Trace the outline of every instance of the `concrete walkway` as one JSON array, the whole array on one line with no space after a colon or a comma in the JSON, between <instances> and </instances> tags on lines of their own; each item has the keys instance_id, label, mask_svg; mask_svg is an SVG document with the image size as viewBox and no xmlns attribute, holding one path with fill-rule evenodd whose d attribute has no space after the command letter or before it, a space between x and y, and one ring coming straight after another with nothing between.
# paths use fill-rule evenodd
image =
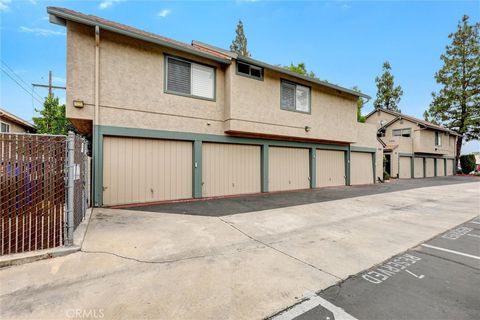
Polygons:
<instances>
[{"instance_id":1,"label":"concrete walkway","mask_svg":"<svg viewBox=\"0 0 480 320\"><path fill-rule=\"evenodd\" d=\"M427 187L261 211L215 217L107 209L94 210L82 251L68 256L0 269L0 318L47 319L103 316L107 319L261 319L277 312L309 295L398 254L442 232L477 216L480 209L480 182Z\"/></svg>"}]
</instances>

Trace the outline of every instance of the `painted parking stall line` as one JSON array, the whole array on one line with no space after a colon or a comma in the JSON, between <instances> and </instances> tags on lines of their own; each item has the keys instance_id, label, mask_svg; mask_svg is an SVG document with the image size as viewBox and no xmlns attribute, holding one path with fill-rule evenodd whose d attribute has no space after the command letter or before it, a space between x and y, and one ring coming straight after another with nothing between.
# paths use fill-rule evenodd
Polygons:
<instances>
[{"instance_id":1,"label":"painted parking stall line","mask_svg":"<svg viewBox=\"0 0 480 320\"><path fill-rule=\"evenodd\" d=\"M422 244L422 246L433 249L437 250L454 254L458 255L475 259L480 260L480 257L478 256L473 255L461 252L448 249L434 246L426 244Z\"/></svg>"},{"instance_id":2,"label":"painted parking stall line","mask_svg":"<svg viewBox=\"0 0 480 320\"><path fill-rule=\"evenodd\" d=\"M296 305L293 307L278 315L270 319L275 320L291 320L296 318L302 315L311 310L320 306L331 312L334 316L334 320L359 320L348 313L343 309L335 305L321 297L317 295L315 295L301 303Z\"/></svg>"}]
</instances>

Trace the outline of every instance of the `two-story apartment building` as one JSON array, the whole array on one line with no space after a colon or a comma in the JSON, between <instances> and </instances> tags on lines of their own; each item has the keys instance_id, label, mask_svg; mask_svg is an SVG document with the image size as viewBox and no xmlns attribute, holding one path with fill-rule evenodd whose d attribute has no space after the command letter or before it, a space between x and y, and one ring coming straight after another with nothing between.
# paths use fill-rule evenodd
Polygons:
<instances>
[{"instance_id":1,"label":"two-story apartment building","mask_svg":"<svg viewBox=\"0 0 480 320\"><path fill-rule=\"evenodd\" d=\"M32 124L9 112L4 109L0 108L0 133L32 133L36 132L36 127Z\"/></svg>"},{"instance_id":2,"label":"two-story apartment building","mask_svg":"<svg viewBox=\"0 0 480 320\"><path fill-rule=\"evenodd\" d=\"M94 204L105 206L293 190L342 185L373 183L382 173L382 147L376 139L376 125L358 123L356 119L356 101L361 97L370 98L361 93L302 75L196 41L187 44L100 18L61 8L48 7L50 21L67 27L67 116L78 129L92 137L94 166L93 175Z\"/></svg>"},{"instance_id":3,"label":"two-story apartment building","mask_svg":"<svg viewBox=\"0 0 480 320\"><path fill-rule=\"evenodd\" d=\"M455 161L456 151L457 133L432 123L390 110L379 109L373 111L366 116L366 123L377 125L378 131L378 136L383 144L386 162L385 169L392 177L405 178L415 178L454 175L456 168Z\"/></svg>"}]
</instances>

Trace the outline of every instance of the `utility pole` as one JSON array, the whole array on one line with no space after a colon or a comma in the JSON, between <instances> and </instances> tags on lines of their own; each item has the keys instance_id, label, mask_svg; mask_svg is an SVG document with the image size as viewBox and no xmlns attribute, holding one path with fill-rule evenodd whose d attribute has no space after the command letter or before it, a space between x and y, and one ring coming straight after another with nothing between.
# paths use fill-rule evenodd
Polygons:
<instances>
[{"instance_id":1,"label":"utility pole","mask_svg":"<svg viewBox=\"0 0 480 320\"><path fill-rule=\"evenodd\" d=\"M52 85L52 72L50 69L49 74L49 78L48 85L42 84L38 84L32 83L33 88L34 87L38 87L47 88L49 89L49 97L52 93L52 90L55 89L61 89L66 90L66 87L60 86L56 86Z\"/></svg>"}]
</instances>

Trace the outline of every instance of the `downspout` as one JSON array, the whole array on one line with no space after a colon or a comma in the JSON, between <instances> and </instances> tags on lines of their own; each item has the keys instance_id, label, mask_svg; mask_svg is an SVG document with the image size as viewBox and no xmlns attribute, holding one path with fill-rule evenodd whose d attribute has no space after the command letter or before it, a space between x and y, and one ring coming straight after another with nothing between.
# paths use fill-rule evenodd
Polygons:
<instances>
[{"instance_id":1,"label":"downspout","mask_svg":"<svg viewBox=\"0 0 480 320\"><path fill-rule=\"evenodd\" d=\"M99 98L99 83L100 63L99 59L100 29L97 24L95 27L95 51L94 74L94 108L93 131L94 149L93 147L94 167L93 181L94 189L94 206L97 207L101 205L101 199L103 191L102 164L103 160L102 159L103 150L101 150L101 135L99 131L99 119L100 115Z\"/></svg>"},{"instance_id":2,"label":"downspout","mask_svg":"<svg viewBox=\"0 0 480 320\"><path fill-rule=\"evenodd\" d=\"M95 101L94 120L94 124L96 127L99 123L99 52L100 34L100 30L99 25L95 26Z\"/></svg>"}]
</instances>

